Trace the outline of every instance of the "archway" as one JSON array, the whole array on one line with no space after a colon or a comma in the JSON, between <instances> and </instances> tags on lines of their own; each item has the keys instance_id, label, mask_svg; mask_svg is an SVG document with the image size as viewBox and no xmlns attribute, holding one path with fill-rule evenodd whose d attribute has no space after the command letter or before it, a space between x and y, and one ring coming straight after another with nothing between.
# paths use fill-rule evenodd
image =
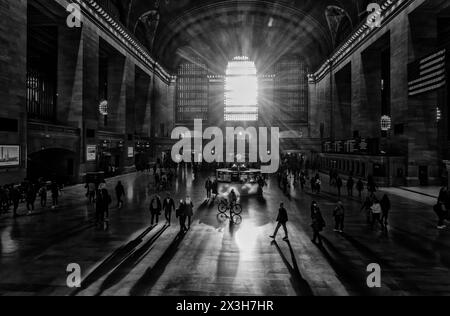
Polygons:
<instances>
[{"instance_id":1,"label":"archway","mask_svg":"<svg viewBox=\"0 0 450 316\"><path fill-rule=\"evenodd\" d=\"M28 157L27 178L34 181L42 178L44 181L55 180L61 184L72 184L77 182L79 164L79 160L76 153L65 149L52 148L54 149L46 149L30 154Z\"/></svg>"}]
</instances>

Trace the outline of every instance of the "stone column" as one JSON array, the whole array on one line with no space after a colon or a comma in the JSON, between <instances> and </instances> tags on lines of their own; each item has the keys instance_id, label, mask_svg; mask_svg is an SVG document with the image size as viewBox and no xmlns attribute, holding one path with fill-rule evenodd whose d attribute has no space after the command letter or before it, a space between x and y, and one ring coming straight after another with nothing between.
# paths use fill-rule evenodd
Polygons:
<instances>
[{"instance_id":1,"label":"stone column","mask_svg":"<svg viewBox=\"0 0 450 316\"><path fill-rule=\"evenodd\" d=\"M97 171L97 162L86 162L86 145L96 145L98 142L97 137L89 139L87 139L86 130L91 130L98 131L98 120L99 114L98 110L99 98L98 94L99 88L99 37L94 26L84 22L81 36L82 62L82 106L83 116L81 148L80 152L81 158L80 174Z\"/></svg>"}]
</instances>

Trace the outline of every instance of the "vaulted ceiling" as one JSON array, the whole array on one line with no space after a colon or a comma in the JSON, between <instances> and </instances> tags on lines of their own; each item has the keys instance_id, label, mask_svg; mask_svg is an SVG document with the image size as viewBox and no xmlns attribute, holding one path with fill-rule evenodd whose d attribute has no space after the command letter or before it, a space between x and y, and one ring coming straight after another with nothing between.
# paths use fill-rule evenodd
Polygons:
<instances>
[{"instance_id":1,"label":"vaulted ceiling","mask_svg":"<svg viewBox=\"0 0 450 316\"><path fill-rule=\"evenodd\" d=\"M119 7L123 21L149 49L158 61L174 72L182 58L202 57L216 73L222 73L228 60L239 55L247 55L255 61L259 70L263 72L270 72L270 67L282 56L291 54L302 56L314 70L332 51L335 47L363 17L361 13L365 11L368 1L364 0L121 0L112 0Z\"/></svg>"}]
</instances>

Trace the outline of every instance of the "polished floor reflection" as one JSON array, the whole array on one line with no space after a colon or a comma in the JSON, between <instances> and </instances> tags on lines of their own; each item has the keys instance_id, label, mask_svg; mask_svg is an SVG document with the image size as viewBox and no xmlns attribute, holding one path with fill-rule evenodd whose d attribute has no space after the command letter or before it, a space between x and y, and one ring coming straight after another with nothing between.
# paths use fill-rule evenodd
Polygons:
<instances>
[{"instance_id":1,"label":"polished floor reflection","mask_svg":"<svg viewBox=\"0 0 450 316\"><path fill-rule=\"evenodd\" d=\"M436 231L436 220L430 206L406 195L392 197L393 211L388 235L368 229L358 201L343 199L348 211L345 234L339 235L332 231L332 212L336 197L326 192L319 196L293 191L290 197L283 195L274 179L265 190L264 198L242 198L243 212L241 226L217 218L217 207L213 202L205 201L204 183L207 173L195 179L188 170L180 174L172 193L176 200L189 195L193 198L196 211L191 229L185 234L179 234L178 223L168 227L162 219L159 225L150 227L149 201L153 193L153 176L146 174L131 174L108 182L110 190L119 179L125 184L127 195L126 205L122 210L112 208L110 226L108 231L97 231L91 221L94 210L85 200L83 185L64 190L61 208L55 212L44 210L31 216L22 216L15 220L7 215L0 218L0 295L270 295L409 295L450 294L450 231ZM319 202L327 222L324 247L319 248L311 243L309 206L313 198ZM285 202L290 218L288 225L290 242L282 242L282 234L273 244L268 237L273 231L278 208L280 201ZM83 287L75 291L66 287L66 268L69 263L77 263L82 267ZM372 262L382 266L382 289L369 289L366 284L367 266Z\"/></svg>"}]
</instances>

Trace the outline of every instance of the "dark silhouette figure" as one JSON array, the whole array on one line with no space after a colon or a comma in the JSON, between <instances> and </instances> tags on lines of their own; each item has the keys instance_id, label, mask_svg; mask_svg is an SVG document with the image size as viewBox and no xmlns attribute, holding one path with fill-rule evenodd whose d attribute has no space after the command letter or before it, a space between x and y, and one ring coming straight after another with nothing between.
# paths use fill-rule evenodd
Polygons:
<instances>
[{"instance_id":1,"label":"dark silhouette figure","mask_svg":"<svg viewBox=\"0 0 450 316\"><path fill-rule=\"evenodd\" d=\"M157 195L155 195L151 201L150 206L151 220L151 224L152 226L159 223L159 217L161 214L162 209L162 205L160 197Z\"/></svg>"},{"instance_id":2,"label":"dark silhouette figure","mask_svg":"<svg viewBox=\"0 0 450 316\"><path fill-rule=\"evenodd\" d=\"M163 203L163 208L166 220L169 226L171 225L171 223L172 211L175 210L175 203L173 199L171 198L170 194L167 194L167 196Z\"/></svg>"},{"instance_id":3,"label":"dark silhouette figure","mask_svg":"<svg viewBox=\"0 0 450 316\"><path fill-rule=\"evenodd\" d=\"M116 186L115 190L117 201L117 206L118 208L122 208L124 203L122 199L125 195L125 189L121 182L122 181L119 181Z\"/></svg>"},{"instance_id":4,"label":"dark silhouette figure","mask_svg":"<svg viewBox=\"0 0 450 316\"><path fill-rule=\"evenodd\" d=\"M389 217L389 213L391 209L391 203L389 198L387 194L385 194L382 199L380 203L382 211L382 217L381 219L384 225L385 229L387 229Z\"/></svg>"},{"instance_id":5,"label":"dark silhouette figure","mask_svg":"<svg viewBox=\"0 0 450 316\"><path fill-rule=\"evenodd\" d=\"M180 233L183 233L187 231L186 222L186 217L187 219L186 212L186 205L184 201L180 199L180 203L178 208L176 211L176 217L179 218L180 224Z\"/></svg>"},{"instance_id":6,"label":"dark silhouette figure","mask_svg":"<svg viewBox=\"0 0 450 316\"><path fill-rule=\"evenodd\" d=\"M188 229L192 228L191 227L192 222L192 218L194 214L193 209L194 209L194 205L190 197L188 196L186 199L185 204L185 208L186 216L188 220Z\"/></svg>"},{"instance_id":7,"label":"dark silhouette figure","mask_svg":"<svg viewBox=\"0 0 450 316\"><path fill-rule=\"evenodd\" d=\"M101 187L98 191L96 195L97 195L96 202L96 222L97 226L99 226L106 222L109 216L109 205L111 204L112 200L106 188L105 187Z\"/></svg>"},{"instance_id":8,"label":"dark silhouette figure","mask_svg":"<svg viewBox=\"0 0 450 316\"><path fill-rule=\"evenodd\" d=\"M287 211L284 207L284 204L282 203L281 202L277 220L278 223L274 233L272 236L269 236L273 239L275 239L277 235L280 228L283 227L285 234L285 236L283 240L288 241L288 232L287 228L288 216Z\"/></svg>"},{"instance_id":9,"label":"dark silhouette figure","mask_svg":"<svg viewBox=\"0 0 450 316\"><path fill-rule=\"evenodd\" d=\"M342 202L340 201L339 201L333 213L333 214L335 221L335 227L334 231L337 232L343 233L344 229L345 211L345 209Z\"/></svg>"},{"instance_id":10,"label":"dark silhouette figure","mask_svg":"<svg viewBox=\"0 0 450 316\"><path fill-rule=\"evenodd\" d=\"M312 203L311 210L312 223L311 226L313 230L313 237L312 242L319 245L320 246L322 246L322 238L320 234L323 230L326 225L317 202L313 201Z\"/></svg>"},{"instance_id":11,"label":"dark silhouette figure","mask_svg":"<svg viewBox=\"0 0 450 316\"><path fill-rule=\"evenodd\" d=\"M356 185L356 190L357 188L359 198L362 199L362 193L364 190L364 184L360 178Z\"/></svg>"},{"instance_id":12,"label":"dark silhouette figure","mask_svg":"<svg viewBox=\"0 0 450 316\"><path fill-rule=\"evenodd\" d=\"M353 197L353 191L355 183L354 182L353 177L350 176L348 180L347 181L347 187L348 195L349 197Z\"/></svg>"}]
</instances>

